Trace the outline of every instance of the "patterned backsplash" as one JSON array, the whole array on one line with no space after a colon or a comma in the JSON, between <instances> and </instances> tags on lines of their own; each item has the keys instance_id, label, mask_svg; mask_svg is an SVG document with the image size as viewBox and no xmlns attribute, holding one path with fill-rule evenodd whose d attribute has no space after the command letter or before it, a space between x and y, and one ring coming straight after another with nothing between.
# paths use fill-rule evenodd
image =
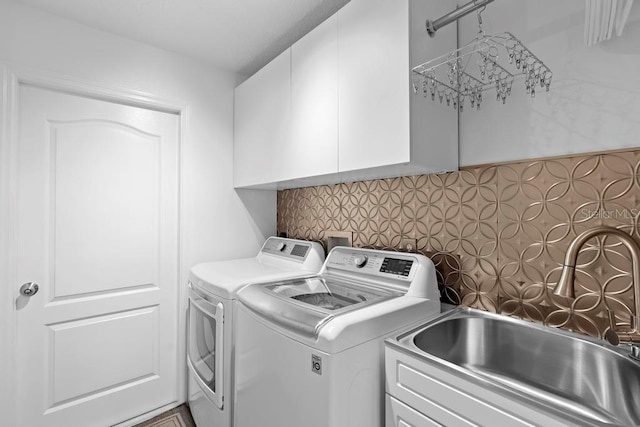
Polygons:
<instances>
[{"instance_id":1,"label":"patterned backsplash","mask_svg":"<svg viewBox=\"0 0 640 427\"><path fill-rule=\"evenodd\" d=\"M640 240L640 149L464 168L458 172L415 176L294 189L279 191L277 201L277 229L291 237L318 241L326 245L326 234L332 230L353 232L353 246L393 250L400 250L403 239L417 239L417 251L431 257L437 266L443 300L577 331L600 337L608 327L607 310L615 311L617 331L629 330L634 309L630 252L614 237L591 239L579 254L575 283L577 299L570 301L552 294L553 287L560 275L566 249L573 238L581 232L598 225L608 225L624 230Z\"/></svg>"}]
</instances>

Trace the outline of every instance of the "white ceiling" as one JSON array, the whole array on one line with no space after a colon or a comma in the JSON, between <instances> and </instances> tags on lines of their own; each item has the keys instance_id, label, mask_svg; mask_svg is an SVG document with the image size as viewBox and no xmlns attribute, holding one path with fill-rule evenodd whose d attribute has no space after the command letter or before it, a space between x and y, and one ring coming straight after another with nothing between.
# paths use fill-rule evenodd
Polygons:
<instances>
[{"instance_id":1,"label":"white ceiling","mask_svg":"<svg viewBox=\"0 0 640 427\"><path fill-rule=\"evenodd\" d=\"M293 43L348 2L350 0L13 0L20 3L38 8L83 24L146 43L161 48L185 54L221 68L247 75L252 74Z\"/></svg>"}]
</instances>

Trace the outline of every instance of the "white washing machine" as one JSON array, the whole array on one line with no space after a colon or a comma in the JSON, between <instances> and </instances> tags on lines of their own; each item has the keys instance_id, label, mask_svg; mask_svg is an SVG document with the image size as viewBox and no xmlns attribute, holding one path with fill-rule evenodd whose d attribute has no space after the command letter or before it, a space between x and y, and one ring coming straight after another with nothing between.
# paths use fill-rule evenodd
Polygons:
<instances>
[{"instance_id":1,"label":"white washing machine","mask_svg":"<svg viewBox=\"0 0 640 427\"><path fill-rule=\"evenodd\" d=\"M191 412L198 427L233 427L234 345L234 336L236 332L234 321L237 292L246 285L317 274L324 260L324 250L319 243L274 237L269 237L256 257L199 264L193 267L190 272L188 293L189 297L187 359L189 373L188 398Z\"/></svg>"},{"instance_id":2,"label":"white washing machine","mask_svg":"<svg viewBox=\"0 0 640 427\"><path fill-rule=\"evenodd\" d=\"M235 404L235 427L382 427L384 423L384 338L419 323L424 317L440 312L441 306L434 265L431 260L422 255L341 247L336 247L330 252L320 273L316 277L280 280L261 286L247 286L238 293L237 322Z\"/></svg>"}]
</instances>

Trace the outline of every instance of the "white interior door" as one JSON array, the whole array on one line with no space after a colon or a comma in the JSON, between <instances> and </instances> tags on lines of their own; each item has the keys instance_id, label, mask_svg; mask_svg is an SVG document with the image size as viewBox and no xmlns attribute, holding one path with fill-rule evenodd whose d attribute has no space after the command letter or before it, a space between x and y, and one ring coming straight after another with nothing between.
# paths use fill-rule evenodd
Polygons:
<instances>
[{"instance_id":1,"label":"white interior door","mask_svg":"<svg viewBox=\"0 0 640 427\"><path fill-rule=\"evenodd\" d=\"M170 114L22 85L19 89L18 189L18 283L37 282L40 291L29 297L20 295L16 301L16 335L17 423L19 427L108 426L176 401L178 278L178 116Z\"/></svg>"}]
</instances>

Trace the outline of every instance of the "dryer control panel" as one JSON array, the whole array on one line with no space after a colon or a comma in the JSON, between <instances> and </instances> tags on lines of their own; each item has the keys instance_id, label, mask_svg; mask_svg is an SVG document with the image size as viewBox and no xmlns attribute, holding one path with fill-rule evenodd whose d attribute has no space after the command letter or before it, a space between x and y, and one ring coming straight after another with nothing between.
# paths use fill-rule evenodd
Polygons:
<instances>
[{"instance_id":1,"label":"dryer control panel","mask_svg":"<svg viewBox=\"0 0 640 427\"><path fill-rule=\"evenodd\" d=\"M298 260L300 261L305 260L312 250L313 245L320 245L312 242L276 237L270 237L264 244L260 252L278 256L285 257L291 260Z\"/></svg>"}]
</instances>

